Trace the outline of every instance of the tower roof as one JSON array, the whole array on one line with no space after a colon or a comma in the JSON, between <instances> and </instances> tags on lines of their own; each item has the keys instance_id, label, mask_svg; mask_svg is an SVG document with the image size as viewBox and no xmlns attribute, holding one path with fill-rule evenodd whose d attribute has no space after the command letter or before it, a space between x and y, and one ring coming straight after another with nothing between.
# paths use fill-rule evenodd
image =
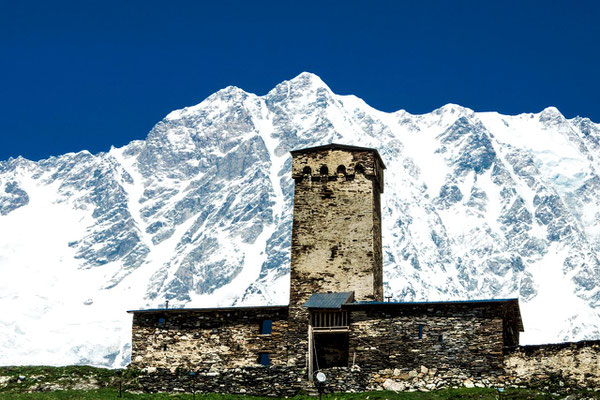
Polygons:
<instances>
[{"instance_id":1,"label":"tower roof","mask_svg":"<svg viewBox=\"0 0 600 400\"><path fill-rule=\"evenodd\" d=\"M376 149L372 148L363 147L348 145L332 143L330 144L300 149L289 151L293 156L297 154L307 153L311 152L327 150L337 150L360 151L364 151L371 152L375 154L383 169L386 169L385 165L381 157Z\"/></svg>"}]
</instances>

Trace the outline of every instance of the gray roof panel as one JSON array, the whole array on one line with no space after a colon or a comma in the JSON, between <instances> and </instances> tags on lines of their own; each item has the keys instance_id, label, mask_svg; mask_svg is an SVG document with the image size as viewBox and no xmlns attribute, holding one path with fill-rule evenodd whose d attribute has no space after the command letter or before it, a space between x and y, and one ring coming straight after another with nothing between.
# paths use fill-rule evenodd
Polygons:
<instances>
[{"instance_id":1,"label":"gray roof panel","mask_svg":"<svg viewBox=\"0 0 600 400\"><path fill-rule=\"evenodd\" d=\"M312 294L306 303L303 304L303 307L310 308L337 309L341 308L342 305L353 301L354 292L341 292L337 293L324 293Z\"/></svg>"}]
</instances>

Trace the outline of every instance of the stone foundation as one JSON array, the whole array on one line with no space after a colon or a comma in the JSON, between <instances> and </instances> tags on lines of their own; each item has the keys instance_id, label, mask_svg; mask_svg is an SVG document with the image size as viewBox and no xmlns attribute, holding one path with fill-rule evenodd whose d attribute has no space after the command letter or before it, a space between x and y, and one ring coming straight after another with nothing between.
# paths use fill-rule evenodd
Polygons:
<instances>
[{"instance_id":1,"label":"stone foundation","mask_svg":"<svg viewBox=\"0 0 600 400\"><path fill-rule=\"evenodd\" d=\"M185 392L190 394L193 390L198 393L246 394L260 396L293 396L299 393L301 388L297 369L286 367L246 367L233 369L223 372L214 372L198 373L194 376L190 376L189 371L180 370L173 372L168 369L158 369L151 373L147 373L140 377L139 381L146 392Z\"/></svg>"},{"instance_id":2,"label":"stone foundation","mask_svg":"<svg viewBox=\"0 0 600 400\"><path fill-rule=\"evenodd\" d=\"M191 392L193 387L197 393L226 393L265 396L292 396L302 393L316 394L321 389L324 393L341 392L360 392L378 390L409 391L430 391L450 387L537 387L548 390L567 391L572 388L600 390L600 341L584 341L573 343L519 347L505 357L503 370L471 372L461 368L440 368L423 365L413 368L392 368L392 364L378 370L370 366L337 367L320 370L327 375L327 381L319 387L306 379L306 369L287 366L234 368L219 372L200 372L191 378L188 370L152 369L138 379L146 392Z\"/></svg>"}]
</instances>

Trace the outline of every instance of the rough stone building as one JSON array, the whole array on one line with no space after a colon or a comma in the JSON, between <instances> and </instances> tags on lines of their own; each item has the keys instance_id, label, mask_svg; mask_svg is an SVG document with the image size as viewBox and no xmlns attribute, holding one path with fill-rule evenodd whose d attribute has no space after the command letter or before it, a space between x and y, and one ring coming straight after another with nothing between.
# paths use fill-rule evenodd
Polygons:
<instances>
[{"instance_id":1,"label":"rough stone building","mask_svg":"<svg viewBox=\"0 0 600 400\"><path fill-rule=\"evenodd\" d=\"M229 392L268 395L291 395L314 388L316 371L324 372L327 377L326 385L331 391L376 389L417 379L435 388L439 379L451 385L454 378L491 384L505 379L505 356L519 345L519 332L523 330L517 299L440 302L383 302L381 216L380 197L384 187L384 163L375 149L332 144L292 152L292 174L295 184L291 254L290 305L275 306L198 309L157 309L133 311L132 366L146 372L141 380L148 391L189 390L190 384L205 392Z\"/></svg>"}]
</instances>

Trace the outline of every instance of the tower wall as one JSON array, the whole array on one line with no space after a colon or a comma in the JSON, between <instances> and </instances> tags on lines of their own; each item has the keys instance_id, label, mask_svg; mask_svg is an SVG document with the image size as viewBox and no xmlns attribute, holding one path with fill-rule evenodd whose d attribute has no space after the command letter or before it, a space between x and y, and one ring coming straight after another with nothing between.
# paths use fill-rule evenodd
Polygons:
<instances>
[{"instance_id":1,"label":"tower wall","mask_svg":"<svg viewBox=\"0 0 600 400\"><path fill-rule=\"evenodd\" d=\"M376 150L343 146L331 145L293 152L292 174L295 184L291 254L291 273L290 306L300 306L314 293L355 291L355 301L383 301L380 194L383 190L383 164Z\"/></svg>"}]
</instances>

